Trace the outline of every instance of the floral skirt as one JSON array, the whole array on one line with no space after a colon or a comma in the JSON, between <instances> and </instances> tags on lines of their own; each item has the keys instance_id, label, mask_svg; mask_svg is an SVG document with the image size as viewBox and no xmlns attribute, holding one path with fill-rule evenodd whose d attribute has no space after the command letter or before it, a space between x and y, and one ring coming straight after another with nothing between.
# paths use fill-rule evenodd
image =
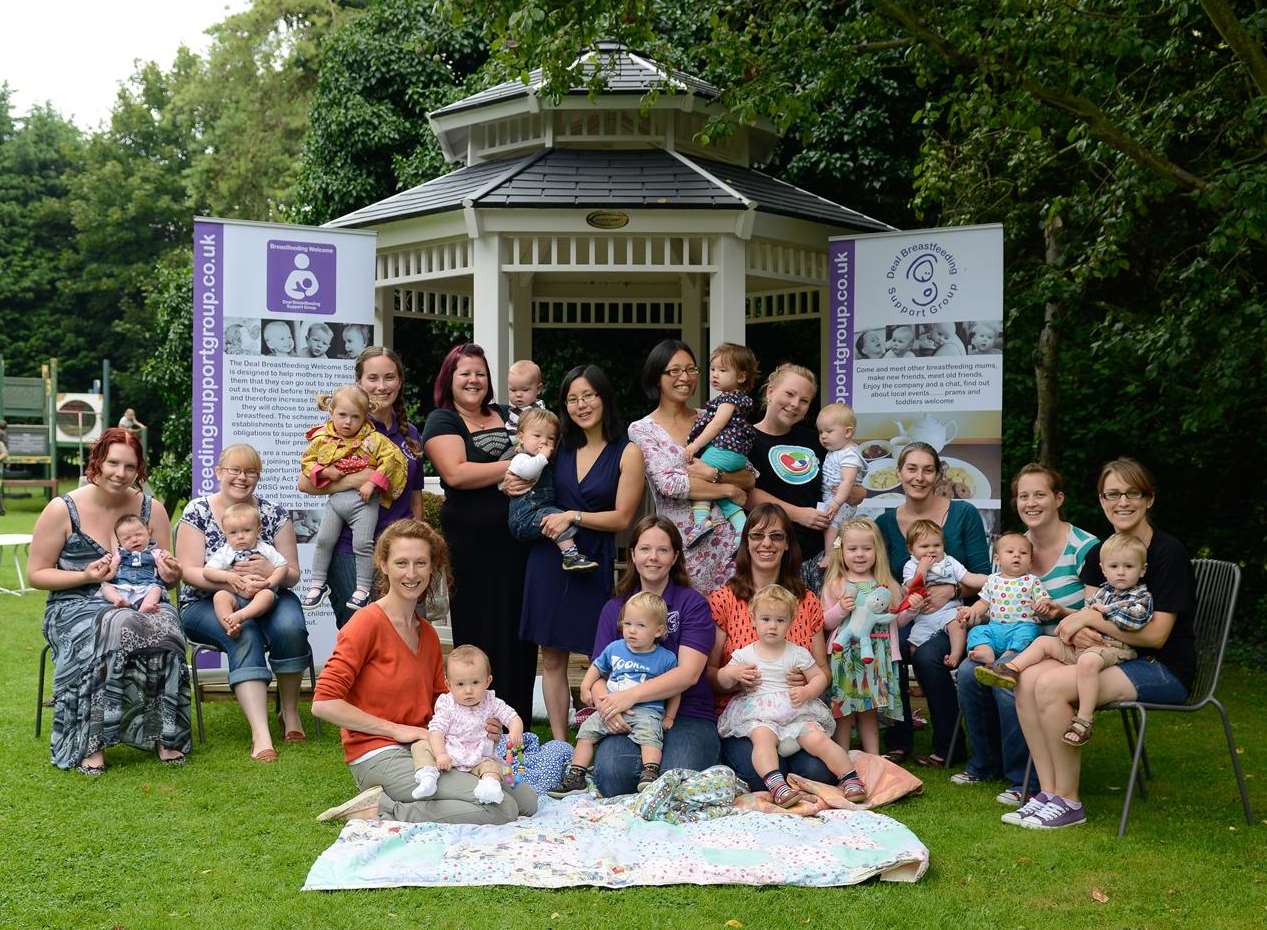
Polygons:
<instances>
[{"instance_id":1,"label":"floral skirt","mask_svg":"<svg viewBox=\"0 0 1267 930\"><path fill-rule=\"evenodd\" d=\"M829 658L831 677L830 697L833 715L840 717L859 712L876 711L891 720L898 721L904 718L899 688L898 670L891 657L890 642L887 634L872 637L873 663L864 664L854 642L842 635L842 651L831 651Z\"/></svg>"}]
</instances>

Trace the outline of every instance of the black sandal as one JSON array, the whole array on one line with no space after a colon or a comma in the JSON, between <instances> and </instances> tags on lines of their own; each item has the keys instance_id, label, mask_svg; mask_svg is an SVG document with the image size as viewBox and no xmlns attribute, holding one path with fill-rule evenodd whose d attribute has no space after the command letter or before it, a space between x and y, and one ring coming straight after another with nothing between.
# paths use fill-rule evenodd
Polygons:
<instances>
[{"instance_id":1,"label":"black sandal","mask_svg":"<svg viewBox=\"0 0 1267 930\"><path fill-rule=\"evenodd\" d=\"M79 773L91 777L99 776L104 774L106 769L105 765L94 766L88 765L81 762L76 768Z\"/></svg>"},{"instance_id":2,"label":"black sandal","mask_svg":"<svg viewBox=\"0 0 1267 930\"><path fill-rule=\"evenodd\" d=\"M902 749L894 749L882 754L882 758L897 765L902 765L906 763L910 755L909 751Z\"/></svg>"}]
</instances>

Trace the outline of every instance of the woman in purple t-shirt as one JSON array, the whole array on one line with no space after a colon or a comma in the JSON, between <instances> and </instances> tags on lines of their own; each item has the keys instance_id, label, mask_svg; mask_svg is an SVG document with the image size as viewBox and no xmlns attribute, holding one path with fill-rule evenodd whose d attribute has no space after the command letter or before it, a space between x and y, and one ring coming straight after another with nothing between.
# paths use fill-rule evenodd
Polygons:
<instances>
[{"instance_id":1,"label":"woman in purple t-shirt","mask_svg":"<svg viewBox=\"0 0 1267 930\"><path fill-rule=\"evenodd\" d=\"M597 657L608 644L619 638L616 624L624 601L641 590L661 595L668 605L667 634L660 644L677 654L678 664L674 669L627 690L609 694L602 679L592 689L596 710L604 718L612 735L599 742L593 771L598 790L606 797L635 792L641 765L639 747L626 734L629 728L621 715L635 704L681 694L681 703L674 725L664 733L662 770L678 768L700 771L718 762L720 745L717 733L714 698L703 674L717 634L707 600L690 586L684 563L681 536L671 520L650 515L637 523L633 530L629 566L600 614L593 653Z\"/></svg>"}]
</instances>

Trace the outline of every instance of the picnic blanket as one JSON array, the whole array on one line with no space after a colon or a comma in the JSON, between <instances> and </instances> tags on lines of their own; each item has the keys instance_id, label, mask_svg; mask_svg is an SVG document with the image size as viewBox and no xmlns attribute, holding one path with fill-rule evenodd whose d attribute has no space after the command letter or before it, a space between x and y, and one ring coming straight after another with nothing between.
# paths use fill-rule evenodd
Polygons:
<instances>
[{"instance_id":1,"label":"picnic blanket","mask_svg":"<svg viewBox=\"0 0 1267 930\"><path fill-rule=\"evenodd\" d=\"M832 810L810 818L747 811L701 822L679 824L644 820L630 809L629 800L574 796L557 801L544 797L537 815L498 827L352 820L312 866L302 890L331 890L413 886L461 886L506 885L546 888L593 886L611 888L679 884L712 884L838 886L855 884L877 876L882 880L914 882L927 870L929 851L908 828L889 817L869 811Z\"/></svg>"}]
</instances>

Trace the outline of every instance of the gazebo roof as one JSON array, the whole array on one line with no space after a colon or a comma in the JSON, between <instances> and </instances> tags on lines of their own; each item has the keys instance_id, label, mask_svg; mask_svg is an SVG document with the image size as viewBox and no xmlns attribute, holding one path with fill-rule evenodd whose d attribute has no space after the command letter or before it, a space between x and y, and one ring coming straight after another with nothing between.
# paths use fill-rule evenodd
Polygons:
<instances>
[{"instance_id":1,"label":"gazebo roof","mask_svg":"<svg viewBox=\"0 0 1267 930\"><path fill-rule=\"evenodd\" d=\"M750 209L861 230L888 230L888 225L755 170L657 149L631 150L547 149L523 157L486 162L462 168L328 222L331 227L361 227L474 206L522 208L614 207L670 209Z\"/></svg>"},{"instance_id":2,"label":"gazebo roof","mask_svg":"<svg viewBox=\"0 0 1267 930\"><path fill-rule=\"evenodd\" d=\"M602 56L606 82L604 93L643 95L655 89L667 89L696 95L711 100L722 95L718 88L696 77L671 69L628 50L617 42L598 42L595 49L583 54L580 60L583 72L588 79L599 66L598 57ZM543 83L543 70L535 69L528 74L528 83L518 80L503 82L431 112L430 118L488 105L513 98L538 93ZM571 88L568 94L581 95L590 92L586 86Z\"/></svg>"}]
</instances>

